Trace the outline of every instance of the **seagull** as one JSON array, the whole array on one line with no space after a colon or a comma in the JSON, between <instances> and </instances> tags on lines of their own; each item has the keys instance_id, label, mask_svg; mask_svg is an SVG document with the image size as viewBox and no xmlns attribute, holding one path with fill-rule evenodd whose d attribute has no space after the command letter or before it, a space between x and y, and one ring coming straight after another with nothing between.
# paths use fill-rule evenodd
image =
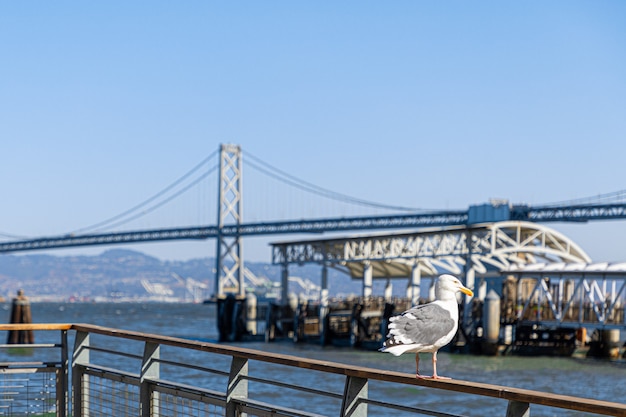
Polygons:
<instances>
[{"instance_id":1,"label":"seagull","mask_svg":"<svg viewBox=\"0 0 626 417\"><path fill-rule=\"evenodd\" d=\"M432 352L433 379L451 379L437 375L436 369L437 351L451 341L456 333L458 326L458 306L456 296L458 291L473 297L473 292L462 284L455 276L444 274L438 277L435 287L435 294L436 300L431 303L415 306L399 315L390 318L389 333L380 351L387 352L397 356L407 352L416 352L416 378L426 378L419 373L419 352Z\"/></svg>"}]
</instances>

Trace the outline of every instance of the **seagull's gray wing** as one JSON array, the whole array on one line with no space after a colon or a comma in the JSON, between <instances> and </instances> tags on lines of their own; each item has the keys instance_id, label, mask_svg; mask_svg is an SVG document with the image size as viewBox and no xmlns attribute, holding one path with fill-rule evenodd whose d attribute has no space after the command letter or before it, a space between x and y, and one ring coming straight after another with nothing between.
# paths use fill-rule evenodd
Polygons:
<instances>
[{"instance_id":1,"label":"seagull's gray wing","mask_svg":"<svg viewBox=\"0 0 626 417\"><path fill-rule=\"evenodd\" d=\"M453 330L455 324L448 311L436 304L426 304L414 307L397 316L390 318L390 327L389 337L399 339L409 339L414 343L424 345L432 345L438 340Z\"/></svg>"}]
</instances>

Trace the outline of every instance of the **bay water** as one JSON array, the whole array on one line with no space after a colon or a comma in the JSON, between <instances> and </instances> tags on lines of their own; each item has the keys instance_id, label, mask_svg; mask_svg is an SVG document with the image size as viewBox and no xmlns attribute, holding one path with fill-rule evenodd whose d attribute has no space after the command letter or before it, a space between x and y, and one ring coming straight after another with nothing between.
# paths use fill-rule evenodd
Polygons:
<instances>
[{"instance_id":1,"label":"bay water","mask_svg":"<svg viewBox=\"0 0 626 417\"><path fill-rule=\"evenodd\" d=\"M569 358L501 356L497 357L442 353L438 353L438 374L460 380L471 381L616 402L626 402L626 363L621 361ZM218 337L214 305L178 303L31 303L33 323L83 323L189 339L216 342ZM371 382L370 387L370 398L384 400L387 395L401 395L405 404L427 409L433 409L466 416L504 416L506 409L506 401L419 387L378 385ZM246 342L233 345L270 352L387 370L411 373L415 371L414 354L397 357L385 353L311 344L295 344L291 342ZM250 368L250 373L278 372L271 378L286 382L301 382L312 375L299 374L284 368L266 368L259 369ZM536 406L531 406L531 416L584 416L584 413ZM309 383L317 388L342 393L343 387L325 378L323 374L315 373L314 378ZM420 371L427 376L432 371L430 354L421 354ZM324 404L306 404L309 411L333 414ZM266 395L268 403L277 400L281 394L269 389ZM8 324L10 317L10 304L2 304L4 320ZM297 395L283 400L296 408L299 404ZM42 343L43 332L36 332L36 343Z\"/></svg>"}]
</instances>

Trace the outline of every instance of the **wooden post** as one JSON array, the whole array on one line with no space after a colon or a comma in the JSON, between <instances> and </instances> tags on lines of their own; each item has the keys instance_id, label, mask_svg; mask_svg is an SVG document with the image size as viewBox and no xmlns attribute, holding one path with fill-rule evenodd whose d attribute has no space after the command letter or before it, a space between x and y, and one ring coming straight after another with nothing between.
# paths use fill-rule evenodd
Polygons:
<instances>
[{"instance_id":1,"label":"wooden post","mask_svg":"<svg viewBox=\"0 0 626 417\"><path fill-rule=\"evenodd\" d=\"M19 324L32 323L32 319L30 306L30 302L24 294L23 290L19 289L17 293L17 297L13 299L11 316L10 321L11 324ZM7 337L7 344L34 344L34 335L32 330L9 330Z\"/></svg>"}]
</instances>

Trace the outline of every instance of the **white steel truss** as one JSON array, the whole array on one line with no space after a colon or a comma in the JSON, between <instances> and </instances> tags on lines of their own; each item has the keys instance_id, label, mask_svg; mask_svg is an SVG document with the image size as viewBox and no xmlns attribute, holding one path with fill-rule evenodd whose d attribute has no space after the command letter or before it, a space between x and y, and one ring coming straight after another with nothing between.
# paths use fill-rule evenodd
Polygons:
<instances>
[{"instance_id":1,"label":"white steel truss","mask_svg":"<svg viewBox=\"0 0 626 417\"><path fill-rule=\"evenodd\" d=\"M535 223L518 221L478 224L470 227L452 227L394 234L359 236L321 240L280 243L273 244L273 263L285 265L292 263L322 263L347 269L352 277L362 277L366 262L372 266L372 277L377 278L409 277L415 267L420 268L422 276L432 276L442 273L460 274L470 268L480 275L496 274L514 264L531 264L539 262L590 262L589 256L575 243L555 230Z\"/></svg>"},{"instance_id":2,"label":"white steel truss","mask_svg":"<svg viewBox=\"0 0 626 417\"><path fill-rule=\"evenodd\" d=\"M526 266L514 265L504 272L517 277L517 308L516 317L518 321L530 321L555 324L562 326L569 324L579 326L588 323L600 324L604 327L624 326L624 297L626 293L626 263L596 263L592 264L539 264Z\"/></svg>"}]
</instances>

